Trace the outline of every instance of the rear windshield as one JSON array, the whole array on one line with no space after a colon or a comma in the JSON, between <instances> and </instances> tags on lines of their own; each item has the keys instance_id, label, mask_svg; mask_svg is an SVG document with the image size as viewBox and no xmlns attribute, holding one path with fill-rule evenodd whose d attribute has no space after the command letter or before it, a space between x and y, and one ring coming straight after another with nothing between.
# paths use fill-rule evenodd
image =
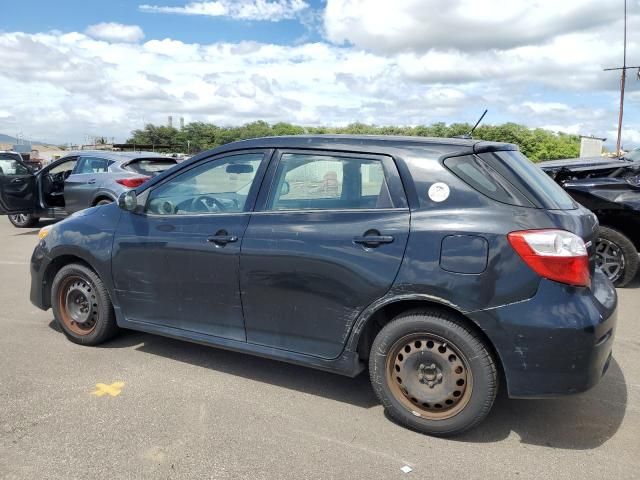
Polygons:
<instances>
[{"instance_id":1,"label":"rear windshield","mask_svg":"<svg viewBox=\"0 0 640 480\"><path fill-rule=\"evenodd\" d=\"M168 169L177 164L176 159L166 158L146 158L142 159L138 159L128 163L128 164L122 168L141 174L152 176L156 175Z\"/></svg>"},{"instance_id":2,"label":"rear windshield","mask_svg":"<svg viewBox=\"0 0 640 480\"><path fill-rule=\"evenodd\" d=\"M453 173L475 189L492 199L511 205L562 210L578 208L576 204L567 193L539 168L518 151L497 151L459 157L453 157L446 159L444 163Z\"/></svg>"}]
</instances>

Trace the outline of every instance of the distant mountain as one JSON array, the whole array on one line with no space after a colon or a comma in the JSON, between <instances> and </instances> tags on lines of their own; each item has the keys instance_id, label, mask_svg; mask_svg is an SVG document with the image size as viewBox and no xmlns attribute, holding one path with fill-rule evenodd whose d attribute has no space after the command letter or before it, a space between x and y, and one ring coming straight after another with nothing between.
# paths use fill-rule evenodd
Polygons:
<instances>
[{"instance_id":1,"label":"distant mountain","mask_svg":"<svg viewBox=\"0 0 640 480\"><path fill-rule=\"evenodd\" d=\"M9 135L4 134L0 133L0 143L11 144L16 144L17 142L16 138ZM22 139L21 142L35 144L49 144L46 142L41 142L36 140Z\"/></svg>"}]
</instances>

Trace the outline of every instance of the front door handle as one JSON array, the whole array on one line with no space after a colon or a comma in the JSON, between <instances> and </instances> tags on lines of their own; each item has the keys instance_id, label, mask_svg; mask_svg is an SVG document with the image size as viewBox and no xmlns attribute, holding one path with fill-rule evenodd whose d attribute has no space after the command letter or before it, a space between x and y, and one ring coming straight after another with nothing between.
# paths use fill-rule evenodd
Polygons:
<instances>
[{"instance_id":1,"label":"front door handle","mask_svg":"<svg viewBox=\"0 0 640 480\"><path fill-rule=\"evenodd\" d=\"M353 242L359 244L369 247L373 247L378 246L382 244L386 244L394 242L394 237L389 235L365 235L363 236L357 236L353 238Z\"/></svg>"},{"instance_id":2,"label":"front door handle","mask_svg":"<svg viewBox=\"0 0 640 480\"><path fill-rule=\"evenodd\" d=\"M19 184L24 182L25 181L21 178L16 178L10 181L11 184Z\"/></svg>"},{"instance_id":3,"label":"front door handle","mask_svg":"<svg viewBox=\"0 0 640 480\"><path fill-rule=\"evenodd\" d=\"M238 242L238 237L234 235L229 235L226 230L220 230L214 235L207 238L207 242L213 243L217 246L223 246L229 243Z\"/></svg>"},{"instance_id":4,"label":"front door handle","mask_svg":"<svg viewBox=\"0 0 640 480\"><path fill-rule=\"evenodd\" d=\"M92 179L88 181L87 180L87 184L94 184L96 183L96 179Z\"/></svg>"}]
</instances>

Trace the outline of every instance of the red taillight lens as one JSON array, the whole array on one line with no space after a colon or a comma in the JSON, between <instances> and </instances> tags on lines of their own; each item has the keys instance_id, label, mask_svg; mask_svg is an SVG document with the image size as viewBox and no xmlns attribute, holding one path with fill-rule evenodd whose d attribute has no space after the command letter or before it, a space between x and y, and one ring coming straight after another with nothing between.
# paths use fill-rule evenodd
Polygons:
<instances>
[{"instance_id":1,"label":"red taillight lens","mask_svg":"<svg viewBox=\"0 0 640 480\"><path fill-rule=\"evenodd\" d=\"M152 177L146 176L141 177L127 178L121 179L117 179L116 182L126 187L131 188L135 188L141 185L145 182L151 178Z\"/></svg>"},{"instance_id":2,"label":"red taillight lens","mask_svg":"<svg viewBox=\"0 0 640 480\"><path fill-rule=\"evenodd\" d=\"M511 245L528 266L542 277L559 282L579 286L590 286L590 277L588 257L586 247L582 239L573 233L562 230L527 230L508 233L508 239Z\"/></svg>"}]
</instances>

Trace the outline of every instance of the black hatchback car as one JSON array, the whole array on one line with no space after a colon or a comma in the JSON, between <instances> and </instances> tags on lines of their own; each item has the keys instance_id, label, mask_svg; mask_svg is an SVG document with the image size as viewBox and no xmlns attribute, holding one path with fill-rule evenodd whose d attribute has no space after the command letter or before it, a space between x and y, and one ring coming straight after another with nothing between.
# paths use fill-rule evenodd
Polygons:
<instances>
[{"instance_id":1,"label":"black hatchback car","mask_svg":"<svg viewBox=\"0 0 640 480\"><path fill-rule=\"evenodd\" d=\"M490 412L501 377L511 397L545 397L581 392L596 384L609 366L615 329L617 297L611 282L595 266L594 240L599 236L597 220L511 145L458 139L349 136L300 136L256 139L229 144L197 156L121 196L117 204L89 208L41 231L31 264L31 301L41 309L51 308L65 336L77 343L93 346L112 337L120 326L355 376L368 367L375 392L391 416L410 428L433 435L454 435L477 424Z\"/></svg>"}]
</instances>

